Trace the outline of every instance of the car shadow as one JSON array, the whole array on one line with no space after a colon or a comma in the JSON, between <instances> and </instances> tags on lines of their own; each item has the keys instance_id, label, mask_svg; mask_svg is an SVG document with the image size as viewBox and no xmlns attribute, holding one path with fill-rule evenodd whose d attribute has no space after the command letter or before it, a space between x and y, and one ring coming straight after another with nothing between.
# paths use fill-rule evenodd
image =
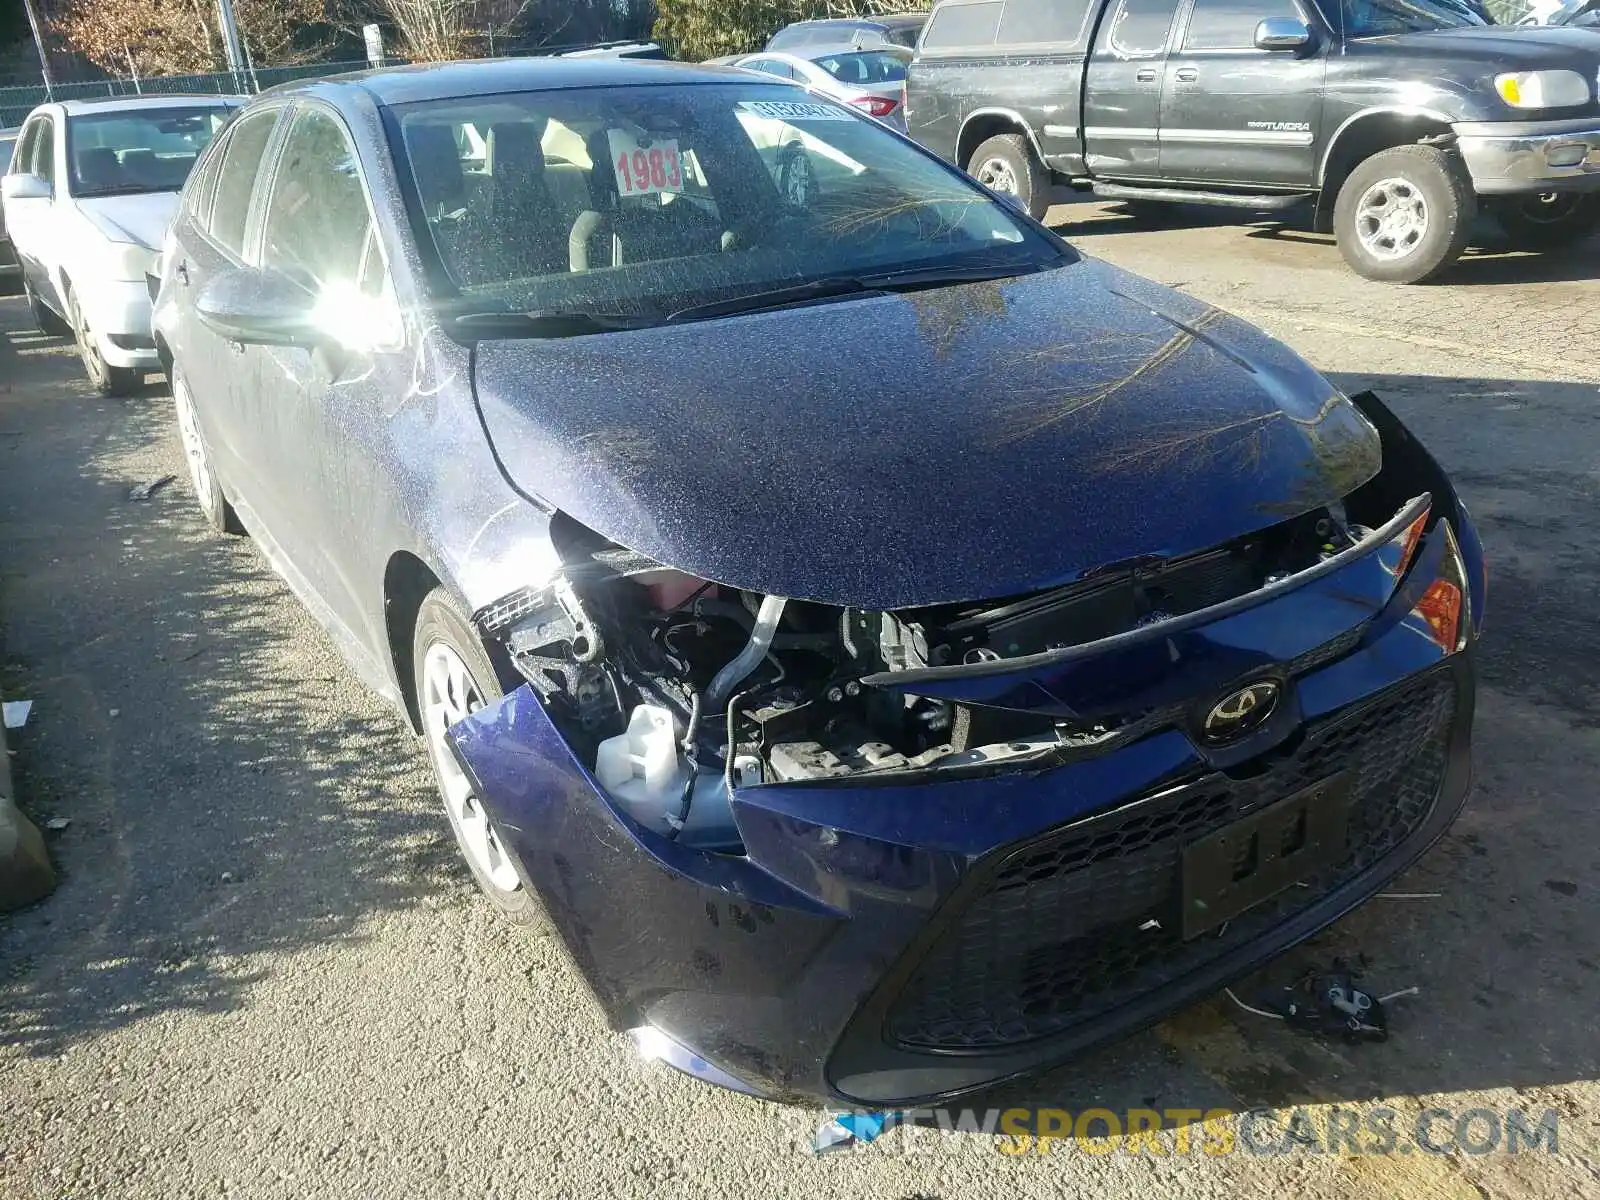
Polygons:
<instances>
[{"instance_id":1,"label":"car shadow","mask_svg":"<svg viewBox=\"0 0 1600 1200\"><path fill-rule=\"evenodd\" d=\"M28 909L0 917L0 1045L32 1055L56 1055L108 1031L183 1009L226 1014L282 967L281 955L362 939L365 922L388 910L467 903L474 894L436 805L425 766L402 724L355 680L247 539L222 539L205 531L192 500L166 391L154 382L132 397L108 399L92 395L66 342L29 331L21 302L5 301L0 316L0 693L34 701L27 726L9 733L21 805L47 832L60 883L54 894ZM170 476L148 500L134 500L130 490Z\"/></svg>"}]
</instances>

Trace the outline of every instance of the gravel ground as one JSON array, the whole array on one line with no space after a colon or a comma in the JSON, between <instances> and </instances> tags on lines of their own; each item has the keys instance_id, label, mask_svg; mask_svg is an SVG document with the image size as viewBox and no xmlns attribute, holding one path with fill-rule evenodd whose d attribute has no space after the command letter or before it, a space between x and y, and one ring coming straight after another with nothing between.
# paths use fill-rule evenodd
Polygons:
<instances>
[{"instance_id":1,"label":"gravel ground","mask_svg":"<svg viewBox=\"0 0 1600 1200\"><path fill-rule=\"evenodd\" d=\"M1376 899L1271 971L1360 956L1375 987L1422 989L1394 1006L1391 1042L1355 1047L1310 1041L1214 1000L1005 1099L1059 1107L1352 1110L1509 1108L1559 1112L1560 1153L1468 1154L1094 1154L1069 1143L1018 1157L987 1135L905 1129L854 1151L813 1160L799 1152L817 1117L721 1093L641 1061L604 1027L557 944L497 925L458 863L419 751L397 721L365 692L247 541L207 537L182 478L136 503L131 486L184 469L165 391L113 402L89 396L65 346L29 333L19 301L0 301L0 691L36 700L31 722L12 741L23 801L36 820L70 819L51 839L63 881L53 899L0 921L0 1198L151 1197L873 1196L887 1199L1058 1196L1400 1197L1597 1196L1596 881L1597 656L1596 449L1600 444L1600 246L1548 259L1475 254L1439 286L1405 289L1365 283L1347 272L1327 239L1292 230L1222 224L1184 214L1157 228L1088 204L1055 211L1083 249L1215 301L1285 338L1347 390L1377 389L1444 460L1478 517L1491 561L1490 630L1481 658L1477 791L1456 829L1395 887L1438 899Z\"/></svg>"}]
</instances>

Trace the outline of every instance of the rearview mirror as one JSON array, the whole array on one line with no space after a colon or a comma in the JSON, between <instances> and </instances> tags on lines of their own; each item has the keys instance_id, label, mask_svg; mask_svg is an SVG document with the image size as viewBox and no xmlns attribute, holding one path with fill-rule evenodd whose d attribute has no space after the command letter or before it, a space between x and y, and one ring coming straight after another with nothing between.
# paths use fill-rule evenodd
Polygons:
<instances>
[{"instance_id":1,"label":"rearview mirror","mask_svg":"<svg viewBox=\"0 0 1600 1200\"><path fill-rule=\"evenodd\" d=\"M1261 20L1255 29L1255 46L1259 49L1270 51L1298 51L1311 44L1311 31L1305 22L1296 18L1273 17Z\"/></svg>"},{"instance_id":2,"label":"rearview mirror","mask_svg":"<svg viewBox=\"0 0 1600 1200\"><path fill-rule=\"evenodd\" d=\"M53 193L51 184L38 175L30 173L7 174L0 181L0 195L9 200L49 199Z\"/></svg>"},{"instance_id":3,"label":"rearview mirror","mask_svg":"<svg viewBox=\"0 0 1600 1200\"><path fill-rule=\"evenodd\" d=\"M314 347L325 340L316 325L314 296L286 276L271 270L239 268L224 271L206 283L195 300L195 311L202 322L225 339L243 344Z\"/></svg>"}]
</instances>

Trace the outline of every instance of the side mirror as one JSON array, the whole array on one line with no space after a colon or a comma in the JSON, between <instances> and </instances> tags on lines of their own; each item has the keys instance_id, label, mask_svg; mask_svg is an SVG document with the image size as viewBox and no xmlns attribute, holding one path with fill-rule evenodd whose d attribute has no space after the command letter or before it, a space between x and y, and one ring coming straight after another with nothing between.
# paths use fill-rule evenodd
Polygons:
<instances>
[{"instance_id":1,"label":"side mirror","mask_svg":"<svg viewBox=\"0 0 1600 1200\"><path fill-rule=\"evenodd\" d=\"M1311 31L1305 22L1295 18L1274 17L1259 21L1255 31L1255 45L1258 49L1270 51L1299 51L1308 47L1312 41Z\"/></svg>"},{"instance_id":2,"label":"side mirror","mask_svg":"<svg viewBox=\"0 0 1600 1200\"><path fill-rule=\"evenodd\" d=\"M0 181L0 196L8 200L49 199L53 194L52 185L37 174L27 173L6 174Z\"/></svg>"},{"instance_id":3,"label":"side mirror","mask_svg":"<svg viewBox=\"0 0 1600 1200\"><path fill-rule=\"evenodd\" d=\"M206 283L195 300L195 312L203 323L223 338L243 344L314 347L327 340L315 325L316 297L281 273L266 270L239 268L224 271Z\"/></svg>"}]
</instances>

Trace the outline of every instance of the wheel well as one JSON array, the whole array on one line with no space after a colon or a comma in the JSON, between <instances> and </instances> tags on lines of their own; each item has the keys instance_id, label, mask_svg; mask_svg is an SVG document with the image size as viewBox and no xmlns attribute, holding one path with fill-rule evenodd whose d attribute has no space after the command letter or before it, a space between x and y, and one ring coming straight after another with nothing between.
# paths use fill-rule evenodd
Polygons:
<instances>
[{"instance_id":1,"label":"wheel well","mask_svg":"<svg viewBox=\"0 0 1600 1200\"><path fill-rule=\"evenodd\" d=\"M1338 193L1348 175L1361 162L1379 152L1390 148L1453 136L1449 125L1433 116L1390 112L1372 114L1354 121L1340 132L1326 159L1315 215L1316 227L1319 232L1331 232L1333 211Z\"/></svg>"},{"instance_id":2,"label":"wheel well","mask_svg":"<svg viewBox=\"0 0 1600 1200\"><path fill-rule=\"evenodd\" d=\"M396 681L414 732L420 732L422 727L415 685L413 658L413 641L416 623L422 601L439 583L437 577L420 559L406 552L396 552L389 558L384 575L384 607L386 631Z\"/></svg>"},{"instance_id":3,"label":"wheel well","mask_svg":"<svg viewBox=\"0 0 1600 1200\"><path fill-rule=\"evenodd\" d=\"M965 169L972 154L981 143L992 137L1009 133L1020 134L1027 138L1027 129L1015 119L1003 114L983 114L969 120L962 128L959 135L956 153L956 164Z\"/></svg>"}]
</instances>

